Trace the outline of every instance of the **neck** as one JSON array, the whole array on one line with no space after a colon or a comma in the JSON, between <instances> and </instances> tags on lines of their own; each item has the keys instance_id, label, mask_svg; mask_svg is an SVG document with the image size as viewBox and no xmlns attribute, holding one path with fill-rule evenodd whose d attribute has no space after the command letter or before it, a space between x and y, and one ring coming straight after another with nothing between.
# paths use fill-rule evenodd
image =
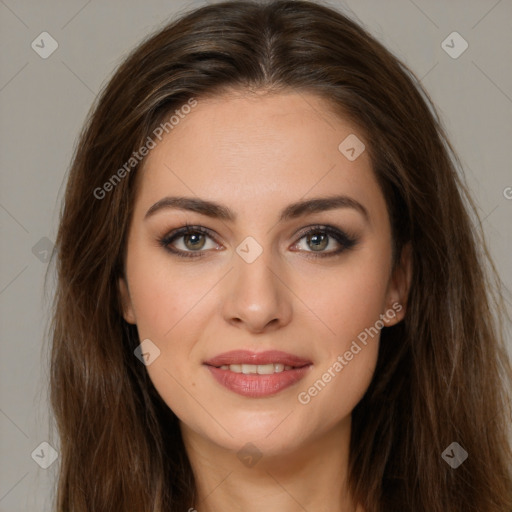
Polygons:
<instances>
[{"instance_id":1,"label":"neck","mask_svg":"<svg viewBox=\"0 0 512 512\"><path fill-rule=\"evenodd\" d=\"M362 512L351 500L346 483L347 479L351 419L350 415L346 420L305 445L297 446L272 457L263 455L258 459L248 448L246 457L243 450L238 453L220 446L188 429L182 422L181 426L185 445L192 467L196 482L198 498L194 508L199 512L212 512L220 510L227 512L259 512L263 510L280 510L280 512L295 512L307 510L318 512ZM263 452L265 438L261 443Z\"/></svg>"}]
</instances>

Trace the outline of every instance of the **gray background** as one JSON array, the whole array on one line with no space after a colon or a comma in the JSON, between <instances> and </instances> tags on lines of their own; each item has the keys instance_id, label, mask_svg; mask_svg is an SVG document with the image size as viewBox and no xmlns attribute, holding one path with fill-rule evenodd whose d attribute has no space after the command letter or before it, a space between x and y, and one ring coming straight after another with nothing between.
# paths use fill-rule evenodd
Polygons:
<instances>
[{"instance_id":1,"label":"gray background","mask_svg":"<svg viewBox=\"0 0 512 512\"><path fill-rule=\"evenodd\" d=\"M95 96L130 49L150 32L187 8L202 5L206 2L112 0L37 1L0 0L1 67L0 88L1 175L0 220L2 231L0 290L2 353L0 360L0 431L1 435L0 512L49 510L58 461L44 471L30 455L44 441L49 441L45 331L47 327L49 298L43 294L43 279L46 268L45 256L55 238L60 201L67 170L78 133ZM439 109L444 124L465 168L467 182L477 202L488 242L499 272L508 289L512 288L511 248L512 176L510 169L512 158L512 73L510 69L512 4L511 0L387 0L331 0L328 4L342 9L361 23L410 67L419 77ZM440 44L455 30L469 43L469 48L456 59L448 55ZM46 59L41 58L30 45L44 30L58 42L58 49Z\"/></svg>"}]
</instances>

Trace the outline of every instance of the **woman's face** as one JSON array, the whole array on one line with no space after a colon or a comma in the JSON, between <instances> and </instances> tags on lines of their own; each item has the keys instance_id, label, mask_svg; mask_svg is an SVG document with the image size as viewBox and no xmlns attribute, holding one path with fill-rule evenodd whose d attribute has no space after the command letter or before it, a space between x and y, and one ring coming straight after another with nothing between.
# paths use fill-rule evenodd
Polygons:
<instances>
[{"instance_id":1,"label":"woman's face","mask_svg":"<svg viewBox=\"0 0 512 512\"><path fill-rule=\"evenodd\" d=\"M268 456L300 447L350 421L351 412L367 390L375 369L381 326L397 323L405 312L406 272L392 272L391 232L385 201L374 176L363 136L349 123L329 112L325 102L312 94L284 93L266 96L224 96L201 101L146 156L128 238L125 281L120 280L125 320L138 326L143 352L147 354L147 372L162 398L178 416L185 433L235 451L250 442ZM190 234L173 233L190 224ZM180 208L173 202L175 197L183 198Z\"/></svg>"}]
</instances>

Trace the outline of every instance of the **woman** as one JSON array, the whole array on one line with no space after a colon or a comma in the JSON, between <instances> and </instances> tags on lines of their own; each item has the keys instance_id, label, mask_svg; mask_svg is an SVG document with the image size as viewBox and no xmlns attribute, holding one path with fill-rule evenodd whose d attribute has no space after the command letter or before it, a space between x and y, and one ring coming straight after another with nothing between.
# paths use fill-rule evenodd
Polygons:
<instances>
[{"instance_id":1,"label":"woman","mask_svg":"<svg viewBox=\"0 0 512 512\"><path fill-rule=\"evenodd\" d=\"M459 163L429 99L411 72L363 29L338 12L310 2L282 0L270 3L228 2L203 7L179 18L139 46L121 65L100 96L82 133L70 172L58 236L58 281L53 328L51 397L62 445L56 511L308 510L337 512L418 511L508 512L512 507L511 447L507 436L512 371L494 315L501 312L485 270L487 250L469 215L476 212L456 169Z\"/></svg>"}]
</instances>

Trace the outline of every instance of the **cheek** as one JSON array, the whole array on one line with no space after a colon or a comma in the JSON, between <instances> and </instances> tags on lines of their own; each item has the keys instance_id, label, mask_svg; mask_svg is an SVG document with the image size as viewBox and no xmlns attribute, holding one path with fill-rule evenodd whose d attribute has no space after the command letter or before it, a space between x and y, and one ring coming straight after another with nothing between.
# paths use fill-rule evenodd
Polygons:
<instances>
[{"instance_id":1,"label":"cheek","mask_svg":"<svg viewBox=\"0 0 512 512\"><path fill-rule=\"evenodd\" d=\"M192 265L186 266L171 261L164 251L142 250L134 246L127 264L131 298L136 317L139 340L150 339L159 350L159 355L147 368L148 373L160 395L172 409L180 410L187 405L187 394L184 390L193 390L196 384L189 367L197 340L201 339L203 331L213 307L206 293L213 288L218 279L208 271L198 272Z\"/></svg>"},{"instance_id":2,"label":"cheek","mask_svg":"<svg viewBox=\"0 0 512 512\"><path fill-rule=\"evenodd\" d=\"M215 278L206 271L199 273L192 263L188 266L176 263L162 250L153 250L139 251L134 247L127 265L130 287L130 294L137 321L140 339L153 337L162 341L172 338L174 332L184 323L189 324L189 316L199 305L203 296L215 283Z\"/></svg>"},{"instance_id":3,"label":"cheek","mask_svg":"<svg viewBox=\"0 0 512 512\"><path fill-rule=\"evenodd\" d=\"M350 275L342 286L331 292L333 301L325 306L320 315L335 333L315 340L320 348L321 359L310 376L301 386L297 393L298 408L303 408L303 426L307 429L326 431L350 415L352 411L365 394L373 377L378 357L380 332L378 321L381 312L383 286L375 282L371 294L367 295L361 287L361 283L355 275Z\"/></svg>"},{"instance_id":4,"label":"cheek","mask_svg":"<svg viewBox=\"0 0 512 512\"><path fill-rule=\"evenodd\" d=\"M329 329L330 349L342 350L353 339L366 328L374 325L386 308L387 290L389 279L391 260L386 251L378 251L372 247L364 247L359 252L354 253L335 269L325 270L321 276L317 275L313 278L308 278L303 282L304 292L308 289L306 302L308 306L324 323Z\"/></svg>"},{"instance_id":5,"label":"cheek","mask_svg":"<svg viewBox=\"0 0 512 512\"><path fill-rule=\"evenodd\" d=\"M372 271L368 269L360 273L356 271L348 272L337 279L331 279L329 284L323 287L323 292L317 294L313 302L315 310L319 311L332 331L334 331L334 336L343 339L349 336L357 335L360 330L373 324L383 310L386 293L386 281L381 274L372 275Z\"/></svg>"},{"instance_id":6,"label":"cheek","mask_svg":"<svg viewBox=\"0 0 512 512\"><path fill-rule=\"evenodd\" d=\"M321 343L317 340L321 361L309 379L299 390L298 401L307 411L304 421L314 424L322 420L326 422L326 428L348 416L366 392L374 374L378 356L380 333L383 326L381 316L385 311L386 295L391 259L386 257L387 251L379 252L368 248L357 254L345 265L329 275L329 279L325 279L323 287L310 287L314 291L309 296L308 304L311 308L329 329L329 334L321 336Z\"/></svg>"},{"instance_id":7,"label":"cheek","mask_svg":"<svg viewBox=\"0 0 512 512\"><path fill-rule=\"evenodd\" d=\"M195 424L204 412L191 397L197 394L198 386L196 369L192 364L196 342L201 338L204 327L204 322L208 320L208 312L205 308L206 303L200 299L214 284L196 275L187 277L181 273L167 269L159 272L157 267L147 266L144 276L134 277L138 284L133 286L133 297L137 318L137 327L140 340L150 338L160 351L158 356L146 369L155 388L166 404L180 419L186 418L188 423Z\"/></svg>"}]
</instances>

